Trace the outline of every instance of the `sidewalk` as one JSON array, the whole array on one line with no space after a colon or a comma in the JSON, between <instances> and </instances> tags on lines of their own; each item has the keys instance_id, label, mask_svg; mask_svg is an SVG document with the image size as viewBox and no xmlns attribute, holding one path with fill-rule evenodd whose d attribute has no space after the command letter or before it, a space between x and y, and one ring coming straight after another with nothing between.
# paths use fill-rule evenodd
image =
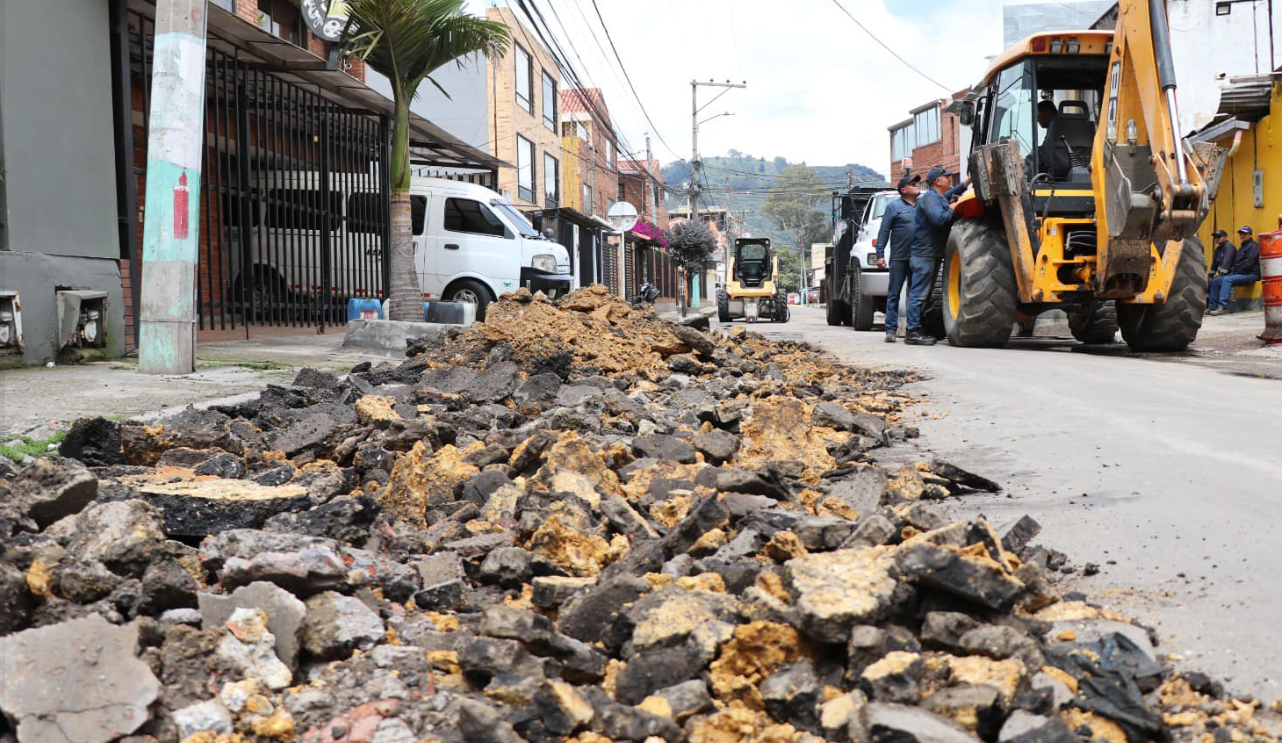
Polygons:
<instances>
[{"instance_id":1,"label":"sidewalk","mask_svg":"<svg viewBox=\"0 0 1282 743\"><path fill-rule=\"evenodd\" d=\"M33 367L0 371L0 432L6 440L21 434L33 440L47 440L79 417L93 415L123 418L261 391L267 383L284 384L291 382L299 368L307 366L342 372L365 360L376 362L395 358L371 352L342 348L343 332L320 335L315 334L198 344L196 373L185 376L155 376L138 374L136 357L71 366Z\"/></svg>"}]
</instances>

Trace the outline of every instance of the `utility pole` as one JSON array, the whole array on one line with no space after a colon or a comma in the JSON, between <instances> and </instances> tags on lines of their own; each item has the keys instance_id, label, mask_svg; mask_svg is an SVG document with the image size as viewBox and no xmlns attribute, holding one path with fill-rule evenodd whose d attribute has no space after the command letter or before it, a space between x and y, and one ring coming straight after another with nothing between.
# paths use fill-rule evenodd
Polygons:
<instances>
[{"instance_id":1,"label":"utility pole","mask_svg":"<svg viewBox=\"0 0 1282 743\"><path fill-rule=\"evenodd\" d=\"M692 171L690 184L688 188L690 217L691 221L697 222L699 218L698 212L699 172L701 165L698 153L698 133L700 124L720 116L734 115L728 112L711 117L703 122L698 121L698 113L726 93L731 89L741 89L746 88L746 80L737 85L728 81L720 83L711 80L707 81L691 80L692 94ZM700 86L723 88L722 92L716 95L701 108L698 104L697 91Z\"/></svg>"},{"instance_id":2,"label":"utility pole","mask_svg":"<svg viewBox=\"0 0 1282 743\"><path fill-rule=\"evenodd\" d=\"M651 138L648 131L645 136L646 148L646 155L645 170L647 174L647 178L645 182L646 195L645 200L646 216L657 222L657 206L655 196L656 190L653 183L654 177L650 170L650 165L652 156L651 145Z\"/></svg>"},{"instance_id":3,"label":"utility pole","mask_svg":"<svg viewBox=\"0 0 1282 743\"><path fill-rule=\"evenodd\" d=\"M152 374L188 374L194 371L196 335L196 273L199 256L199 212L204 110L207 0L160 0L156 7L150 126L148 135L145 220L144 225L138 372Z\"/></svg>"}]
</instances>

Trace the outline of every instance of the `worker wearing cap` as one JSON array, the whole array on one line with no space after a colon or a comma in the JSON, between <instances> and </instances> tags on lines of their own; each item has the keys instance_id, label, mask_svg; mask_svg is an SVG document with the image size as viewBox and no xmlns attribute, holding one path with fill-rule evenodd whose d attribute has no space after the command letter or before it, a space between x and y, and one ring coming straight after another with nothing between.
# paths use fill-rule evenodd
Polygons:
<instances>
[{"instance_id":1,"label":"worker wearing cap","mask_svg":"<svg viewBox=\"0 0 1282 743\"><path fill-rule=\"evenodd\" d=\"M929 169L926 179L927 188L918 200L915 215L915 232L910 261L911 271L906 343L912 345L933 345L937 342L933 336L922 332L922 314L925 301L931 291L945 247L953 216L949 201L965 191L971 180L952 187L952 178L956 174L939 165Z\"/></svg>"},{"instance_id":2,"label":"worker wearing cap","mask_svg":"<svg viewBox=\"0 0 1282 743\"><path fill-rule=\"evenodd\" d=\"M1217 276L1211 281L1208 299L1208 314L1213 315L1227 314L1234 287L1252 285L1260 280L1259 246L1253 238L1253 229L1249 226L1243 226L1238 231L1240 246L1233 253L1225 275Z\"/></svg>"},{"instance_id":3,"label":"worker wearing cap","mask_svg":"<svg viewBox=\"0 0 1282 743\"><path fill-rule=\"evenodd\" d=\"M1228 239L1228 233L1222 229L1217 229L1212 234L1215 244L1212 259L1208 269L1208 277L1213 280L1216 276L1228 274L1230 266L1236 247Z\"/></svg>"},{"instance_id":4,"label":"worker wearing cap","mask_svg":"<svg viewBox=\"0 0 1282 743\"><path fill-rule=\"evenodd\" d=\"M921 176L905 174L898 182L899 199L888 204L883 212L875 246L878 267L886 268L889 262L889 278L885 316L885 341L893 344L897 333L900 304L900 293L910 274L910 257L916 229L915 222L915 207L920 191Z\"/></svg>"}]
</instances>

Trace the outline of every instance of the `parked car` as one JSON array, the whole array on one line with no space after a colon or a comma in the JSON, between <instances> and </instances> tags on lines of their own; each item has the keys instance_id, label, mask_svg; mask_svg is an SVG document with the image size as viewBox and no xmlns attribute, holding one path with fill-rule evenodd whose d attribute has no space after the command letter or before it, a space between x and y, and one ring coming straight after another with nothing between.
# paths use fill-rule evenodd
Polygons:
<instances>
[{"instance_id":1,"label":"parked car","mask_svg":"<svg viewBox=\"0 0 1282 743\"><path fill-rule=\"evenodd\" d=\"M242 268L241 251L231 251L235 289L253 296L252 307L266 307L291 295L329 290L335 303L345 303L349 297L376 297L382 282L381 194L369 191L343 191L344 175L331 175L327 204L321 196L319 174L307 173L268 177L256 187L249 218L252 231L247 241L240 241L240 215L230 202L223 209L233 244L247 245L248 267ZM476 319L484 319L486 307L500 295L524 285L555 298L576 288L566 248L538 233L530 222L498 193L480 185L438 178L414 178L411 183L412 232L419 283L424 299L476 303Z\"/></svg>"},{"instance_id":2,"label":"parked car","mask_svg":"<svg viewBox=\"0 0 1282 743\"><path fill-rule=\"evenodd\" d=\"M820 287L816 286L817 287L812 287L807 290L807 303L814 304L820 303L822 300L822 292Z\"/></svg>"}]
</instances>

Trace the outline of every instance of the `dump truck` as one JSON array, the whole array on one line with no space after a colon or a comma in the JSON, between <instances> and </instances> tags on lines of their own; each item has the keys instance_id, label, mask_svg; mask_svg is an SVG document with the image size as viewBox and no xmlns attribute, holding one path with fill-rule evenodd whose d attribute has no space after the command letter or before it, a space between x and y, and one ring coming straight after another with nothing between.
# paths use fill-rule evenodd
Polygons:
<instances>
[{"instance_id":1,"label":"dump truck","mask_svg":"<svg viewBox=\"0 0 1282 743\"><path fill-rule=\"evenodd\" d=\"M968 164L974 187L957 202L939 279L944 331L953 346L992 347L1006 345L1014 325L1051 308L1065 310L1073 336L1084 343L1111 343L1118 331L1133 350L1161 352L1183 351L1196 337L1208 299L1204 249L1195 234L1214 199L1226 153L1212 144L1187 142L1179 131L1175 76L1164 0L1121 0L1116 29L1037 33L999 55L975 89L960 103L959 119L973 134Z\"/></svg>"},{"instance_id":2,"label":"dump truck","mask_svg":"<svg viewBox=\"0 0 1282 743\"><path fill-rule=\"evenodd\" d=\"M734 242L725 285L718 292L718 319L725 324L737 318L751 323L763 319L779 322L787 322L791 315L786 299L777 286L778 260L771 247L770 240L765 238L738 238Z\"/></svg>"},{"instance_id":3,"label":"dump truck","mask_svg":"<svg viewBox=\"0 0 1282 743\"><path fill-rule=\"evenodd\" d=\"M900 197L898 191L883 188L855 186L844 192L834 190L832 198L833 245L826 255L823 292L826 303L826 321L829 326L848 325L858 331L868 331L874 328L874 313L886 311L890 269L877 266L876 241L882 215L887 205ZM938 301L928 302L923 313L923 330L940 338L944 336ZM900 292L904 307L901 318L906 317L906 289Z\"/></svg>"}]
</instances>

